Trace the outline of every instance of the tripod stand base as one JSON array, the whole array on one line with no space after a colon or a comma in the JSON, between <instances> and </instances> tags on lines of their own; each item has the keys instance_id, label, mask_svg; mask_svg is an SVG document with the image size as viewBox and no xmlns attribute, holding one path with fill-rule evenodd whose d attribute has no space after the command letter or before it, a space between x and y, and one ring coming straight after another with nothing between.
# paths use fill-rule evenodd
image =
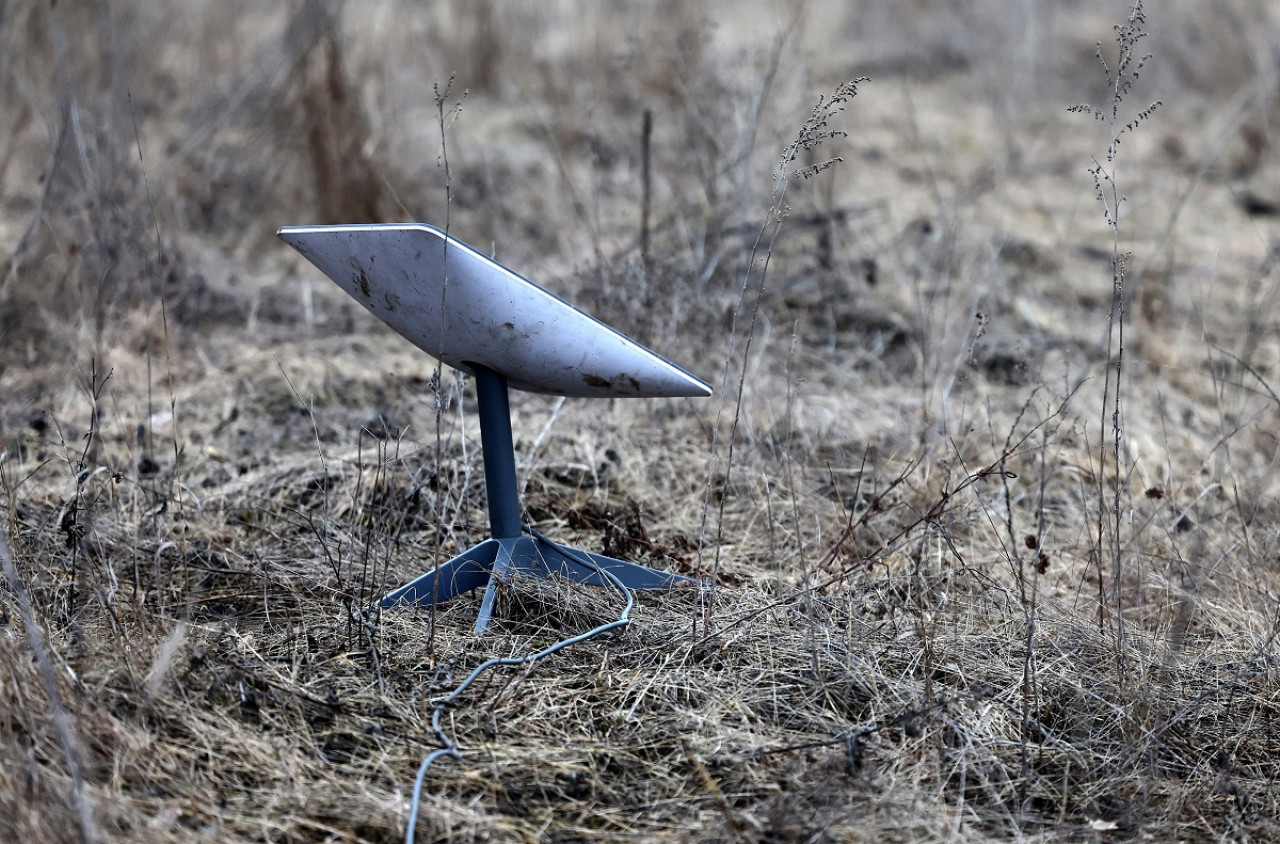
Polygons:
<instances>
[{"instance_id":1,"label":"tripod stand base","mask_svg":"<svg viewBox=\"0 0 1280 844\"><path fill-rule=\"evenodd\" d=\"M607 572L628 588L650 590L668 588L682 583L693 585L695 581L638 564L574 549L563 548L538 537L520 536L486 540L384 597L379 604L384 609L406 604L429 606L482 586L486 589L475 627L477 636L485 631L492 615L497 583L513 575L545 578L555 575L580 583L596 586L612 585L600 570Z\"/></svg>"}]
</instances>

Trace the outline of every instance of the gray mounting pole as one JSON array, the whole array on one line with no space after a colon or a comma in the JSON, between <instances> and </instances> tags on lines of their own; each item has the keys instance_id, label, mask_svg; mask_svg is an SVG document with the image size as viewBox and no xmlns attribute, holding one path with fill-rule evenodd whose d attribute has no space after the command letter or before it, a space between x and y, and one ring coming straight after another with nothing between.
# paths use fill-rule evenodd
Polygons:
<instances>
[{"instance_id":1,"label":"gray mounting pole","mask_svg":"<svg viewBox=\"0 0 1280 844\"><path fill-rule=\"evenodd\" d=\"M500 581L518 569L519 562L514 552L519 545L523 534L520 513L507 380L502 374L476 364L473 369L476 384L488 507L490 516L491 534L498 546L475 626L475 633L482 634L491 619Z\"/></svg>"},{"instance_id":2,"label":"gray mounting pole","mask_svg":"<svg viewBox=\"0 0 1280 844\"><path fill-rule=\"evenodd\" d=\"M519 538L522 534L522 525L520 512L507 380L505 376L482 366L474 365L473 369L477 392L478 407L487 498L492 536L497 539Z\"/></svg>"},{"instance_id":3,"label":"gray mounting pole","mask_svg":"<svg viewBox=\"0 0 1280 844\"><path fill-rule=\"evenodd\" d=\"M471 363L476 385L491 537L384 597L379 603L385 609L404 603L430 605L482 586L486 587L474 628L477 635L483 634L492 618L499 585L517 574L544 578L553 575L593 586L612 585L602 571L606 571L629 589L663 589L683 584L696 586L695 581L638 564L561 546L537 536L526 536L520 512L507 378L499 372Z\"/></svg>"}]
</instances>

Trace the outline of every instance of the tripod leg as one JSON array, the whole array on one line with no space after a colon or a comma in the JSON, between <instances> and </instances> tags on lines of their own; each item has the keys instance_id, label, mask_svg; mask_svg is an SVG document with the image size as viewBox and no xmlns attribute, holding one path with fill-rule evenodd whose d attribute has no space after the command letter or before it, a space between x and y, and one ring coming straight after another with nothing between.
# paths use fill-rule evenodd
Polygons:
<instances>
[{"instance_id":1,"label":"tripod leg","mask_svg":"<svg viewBox=\"0 0 1280 844\"><path fill-rule=\"evenodd\" d=\"M498 540L490 539L471 548L461 554L384 597L378 604L385 609L401 604L431 605L484 585L489 579L499 548Z\"/></svg>"},{"instance_id":2,"label":"tripod leg","mask_svg":"<svg viewBox=\"0 0 1280 844\"><path fill-rule=\"evenodd\" d=\"M536 538L522 537L516 539L493 540L501 545L493 564L493 575L488 584L475 627L475 634L482 635L491 620L498 585L512 574L544 578L554 575L587 585L613 587L612 583L591 565L584 562L585 558L617 578L624 586L634 589L662 589L682 584L695 585L697 581L640 565L574 549L563 551L555 545Z\"/></svg>"},{"instance_id":3,"label":"tripod leg","mask_svg":"<svg viewBox=\"0 0 1280 844\"><path fill-rule=\"evenodd\" d=\"M537 576L546 576L530 569L523 562L529 555L529 550L525 545L531 541L522 537L489 540L497 546L492 568L492 576L489 580L480 608L474 630L476 635L483 634L492 616L498 584L510 575L517 572Z\"/></svg>"},{"instance_id":4,"label":"tripod leg","mask_svg":"<svg viewBox=\"0 0 1280 844\"><path fill-rule=\"evenodd\" d=\"M518 566L535 574L553 573L573 581L596 586L612 586L611 582L600 574L593 566L586 563L583 558L616 577L623 585L633 589L664 589L680 584L697 585L694 580L641 565L575 549L564 549L538 538L523 538Z\"/></svg>"}]
</instances>

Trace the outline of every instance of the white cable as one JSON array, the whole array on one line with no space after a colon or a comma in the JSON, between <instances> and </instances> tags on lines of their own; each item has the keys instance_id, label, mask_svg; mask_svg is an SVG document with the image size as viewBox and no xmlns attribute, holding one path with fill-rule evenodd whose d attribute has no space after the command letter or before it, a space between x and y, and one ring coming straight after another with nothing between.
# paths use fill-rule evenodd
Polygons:
<instances>
[{"instance_id":1,"label":"white cable","mask_svg":"<svg viewBox=\"0 0 1280 844\"><path fill-rule=\"evenodd\" d=\"M611 630L629 626L629 616L634 606L634 593L614 575L599 565L586 554L554 542L531 528L524 529L538 540L551 546L567 556L596 571L626 598L626 605L617 619L578 635L561 640L546 648L524 657L493 658L479 665L448 695L435 701L431 721L432 730L443 746L424 757L415 779L405 840L407 844L414 844L417 817L420 809L421 793L427 771L434 762L443 757L461 758L456 744L444 731L440 724L440 718L445 709L462 695L469 686L486 671L497 666L516 666L536 662L567 647L593 638Z\"/></svg>"}]
</instances>

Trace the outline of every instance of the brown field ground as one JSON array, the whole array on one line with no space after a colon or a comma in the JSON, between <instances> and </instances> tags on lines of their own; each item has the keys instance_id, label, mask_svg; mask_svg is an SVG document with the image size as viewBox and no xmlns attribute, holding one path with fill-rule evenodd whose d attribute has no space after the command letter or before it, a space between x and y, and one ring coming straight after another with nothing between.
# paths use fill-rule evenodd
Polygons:
<instances>
[{"instance_id":1,"label":"brown field ground","mask_svg":"<svg viewBox=\"0 0 1280 844\"><path fill-rule=\"evenodd\" d=\"M424 772L417 841L1272 841L1280 839L1280 154L1280 7L1266 0L1168 0L1128 30L1129 6L1096 0L737 3L0 3L0 558L0 841L396 841L406 835L415 775L438 743L432 713L459 750ZM281 224L409 220L438 224L713 382L713 399L633 401L512 397L525 516L552 537L707 579L714 587L638 596L630 625L525 666L490 671L444 710L436 704L485 658L522 656L618 616L621 595L548 581L507 585L492 633L474 638L475 596L428 611L369 612L375 597L487 534L478 435L468 383L390 333L273 235Z\"/></svg>"}]
</instances>

